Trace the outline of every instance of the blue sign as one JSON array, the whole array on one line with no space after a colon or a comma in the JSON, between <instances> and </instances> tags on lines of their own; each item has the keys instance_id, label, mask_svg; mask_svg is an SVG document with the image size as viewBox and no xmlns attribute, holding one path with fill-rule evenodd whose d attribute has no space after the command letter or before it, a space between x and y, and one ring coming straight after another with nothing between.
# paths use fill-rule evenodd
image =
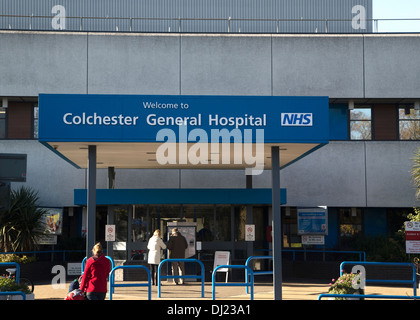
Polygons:
<instances>
[{"instance_id":1,"label":"blue sign","mask_svg":"<svg viewBox=\"0 0 420 320\"><path fill-rule=\"evenodd\" d=\"M298 209L297 213L298 227L298 235L309 234L313 234L328 235L328 229L327 220L328 222L327 212L325 209L316 208L312 209Z\"/></svg>"},{"instance_id":2,"label":"blue sign","mask_svg":"<svg viewBox=\"0 0 420 320\"><path fill-rule=\"evenodd\" d=\"M198 137L204 133L209 138L219 132L229 132L233 140L238 134L246 142L283 143L329 143L329 106L328 97L284 97L262 96L183 96L117 95L93 95L39 94L39 142L150 142L163 141L162 137L171 129L175 134L175 142L197 142ZM263 136L263 141L258 140Z\"/></svg>"}]
</instances>

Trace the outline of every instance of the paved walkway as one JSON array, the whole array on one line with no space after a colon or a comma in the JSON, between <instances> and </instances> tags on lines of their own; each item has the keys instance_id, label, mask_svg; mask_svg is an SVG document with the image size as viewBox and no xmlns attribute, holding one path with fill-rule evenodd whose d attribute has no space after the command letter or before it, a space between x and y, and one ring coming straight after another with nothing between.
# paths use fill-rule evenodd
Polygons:
<instances>
[{"instance_id":1,"label":"paved walkway","mask_svg":"<svg viewBox=\"0 0 420 320\"><path fill-rule=\"evenodd\" d=\"M205 298L201 298L201 283L197 282L190 282L183 285L176 285L163 282L161 289L161 298L158 298L156 285L152 287L152 300L212 300L212 288L211 283L205 283ZM282 295L283 300L317 300L319 295L323 293L327 293L329 287L328 283L315 282L311 283L307 282L283 282ZM54 289L51 284L35 285L35 300L63 300L68 292L69 283L67 283L64 289ZM112 296L113 300L147 300L147 287L133 287L129 288L123 287L117 287ZM250 300L250 295L246 294L245 287L215 287L216 300ZM397 295L413 296L413 288L405 287L367 286L364 294ZM271 283L256 283L254 287L254 300L273 300L273 288ZM110 299L107 294L106 300Z\"/></svg>"}]
</instances>

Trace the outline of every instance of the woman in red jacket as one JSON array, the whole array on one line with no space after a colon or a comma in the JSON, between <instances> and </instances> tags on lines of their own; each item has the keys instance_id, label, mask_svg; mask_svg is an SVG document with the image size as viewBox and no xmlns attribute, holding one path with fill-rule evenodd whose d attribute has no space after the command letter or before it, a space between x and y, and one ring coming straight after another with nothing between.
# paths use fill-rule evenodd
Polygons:
<instances>
[{"instance_id":1,"label":"woman in red jacket","mask_svg":"<svg viewBox=\"0 0 420 320\"><path fill-rule=\"evenodd\" d=\"M92 250L93 256L87 260L85 268L80 286L81 291L86 292L87 300L104 300L107 292L107 281L109 274L111 270L111 265L109 259L103 255L103 249L100 243L97 243Z\"/></svg>"}]
</instances>

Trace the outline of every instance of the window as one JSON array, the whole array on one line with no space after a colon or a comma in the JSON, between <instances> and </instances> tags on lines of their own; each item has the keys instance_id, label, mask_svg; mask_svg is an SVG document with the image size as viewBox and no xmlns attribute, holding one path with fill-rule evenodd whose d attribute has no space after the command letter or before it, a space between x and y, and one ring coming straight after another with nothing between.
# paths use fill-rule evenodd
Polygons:
<instances>
[{"instance_id":1,"label":"window","mask_svg":"<svg viewBox=\"0 0 420 320\"><path fill-rule=\"evenodd\" d=\"M224 241L230 241L231 239L231 208L230 204L225 206L216 206L216 232L215 237L214 235L215 240Z\"/></svg>"},{"instance_id":2,"label":"window","mask_svg":"<svg viewBox=\"0 0 420 320\"><path fill-rule=\"evenodd\" d=\"M197 222L197 241L210 242L214 240L215 229L214 220L214 216L215 210L214 205L183 205L183 218L188 222Z\"/></svg>"},{"instance_id":3,"label":"window","mask_svg":"<svg viewBox=\"0 0 420 320\"><path fill-rule=\"evenodd\" d=\"M33 130L34 128L33 134L33 138L36 139L38 138L38 112L39 110L38 105L36 105L34 106L33 115Z\"/></svg>"},{"instance_id":4,"label":"window","mask_svg":"<svg viewBox=\"0 0 420 320\"><path fill-rule=\"evenodd\" d=\"M122 206L114 208L114 222L116 227L115 234L115 241L113 245L113 251L114 259L121 260L127 260L126 244L128 237L127 238L128 228L128 207Z\"/></svg>"},{"instance_id":5,"label":"window","mask_svg":"<svg viewBox=\"0 0 420 320\"><path fill-rule=\"evenodd\" d=\"M131 237L133 242L146 241L150 238L154 231L155 230L150 231L148 228L147 207L144 205L138 205L134 207L132 214L131 229Z\"/></svg>"},{"instance_id":6,"label":"window","mask_svg":"<svg viewBox=\"0 0 420 320\"><path fill-rule=\"evenodd\" d=\"M298 233L297 212L297 207L282 207L282 220L283 242L283 248L301 248L302 246L301 241L301 237Z\"/></svg>"},{"instance_id":7,"label":"window","mask_svg":"<svg viewBox=\"0 0 420 320\"><path fill-rule=\"evenodd\" d=\"M350 140L372 140L372 115L371 117L372 112L370 107L365 107L361 108L357 108L350 110Z\"/></svg>"},{"instance_id":8,"label":"window","mask_svg":"<svg viewBox=\"0 0 420 320\"><path fill-rule=\"evenodd\" d=\"M407 108L399 108L399 136L400 140L420 140L420 111L415 109L406 107Z\"/></svg>"},{"instance_id":9,"label":"window","mask_svg":"<svg viewBox=\"0 0 420 320\"><path fill-rule=\"evenodd\" d=\"M339 216L339 229L340 247L343 248L351 247L353 241L356 236L362 234L362 223L363 225L362 216L362 209L358 208L343 208L338 210Z\"/></svg>"},{"instance_id":10,"label":"window","mask_svg":"<svg viewBox=\"0 0 420 320\"><path fill-rule=\"evenodd\" d=\"M0 108L0 139L5 139L6 137L6 110L8 109Z\"/></svg>"},{"instance_id":11,"label":"window","mask_svg":"<svg viewBox=\"0 0 420 320\"><path fill-rule=\"evenodd\" d=\"M234 210L235 210L234 215L235 226L234 227L234 240L237 241L245 241L245 235L246 215L246 206L236 206Z\"/></svg>"}]
</instances>

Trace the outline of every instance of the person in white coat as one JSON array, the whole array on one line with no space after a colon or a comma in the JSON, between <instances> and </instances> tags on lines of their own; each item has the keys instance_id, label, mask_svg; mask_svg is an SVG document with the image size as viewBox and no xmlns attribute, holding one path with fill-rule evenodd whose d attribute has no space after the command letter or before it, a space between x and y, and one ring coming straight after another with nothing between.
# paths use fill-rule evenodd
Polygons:
<instances>
[{"instance_id":1,"label":"person in white coat","mask_svg":"<svg viewBox=\"0 0 420 320\"><path fill-rule=\"evenodd\" d=\"M160 236L160 230L158 229L156 230L155 230L153 235L149 240L147 248L149 249L148 260L152 277L152 285L157 285L157 269L159 264L161 260L161 250L167 249L166 248L166 246Z\"/></svg>"}]
</instances>

